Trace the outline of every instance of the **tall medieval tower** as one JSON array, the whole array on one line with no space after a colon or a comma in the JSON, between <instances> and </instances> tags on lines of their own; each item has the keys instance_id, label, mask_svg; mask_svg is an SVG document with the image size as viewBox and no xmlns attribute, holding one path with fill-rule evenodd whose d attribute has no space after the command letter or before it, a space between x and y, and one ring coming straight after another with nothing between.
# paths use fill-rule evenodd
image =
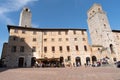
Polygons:
<instances>
[{"instance_id":1,"label":"tall medieval tower","mask_svg":"<svg viewBox=\"0 0 120 80\"><path fill-rule=\"evenodd\" d=\"M30 9L25 7L25 9L24 7L20 15L20 17L19 26L26 27L31 27L31 19L32 15Z\"/></svg>"},{"instance_id":2,"label":"tall medieval tower","mask_svg":"<svg viewBox=\"0 0 120 80\"><path fill-rule=\"evenodd\" d=\"M107 50L107 53L112 54L112 53L117 54L116 46L116 42L115 41L114 36L110 27L110 25L106 14L102 9L101 5L97 4L94 4L88 11L87 13L88 17L88 21L87 19L89 29L92 42L92 45L98 45L103 46L103 49L101 50Z\"/></svg>"}]
</instances>

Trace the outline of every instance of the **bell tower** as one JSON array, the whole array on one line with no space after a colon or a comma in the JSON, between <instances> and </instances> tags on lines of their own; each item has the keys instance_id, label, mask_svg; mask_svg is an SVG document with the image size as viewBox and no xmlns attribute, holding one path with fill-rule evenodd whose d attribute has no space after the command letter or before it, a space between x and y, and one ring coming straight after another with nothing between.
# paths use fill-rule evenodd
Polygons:
<instances>
[{"instance_id":1,"label":"bell tower","mask_svg":"<svg viewBox=\"0 0 120 80\"><path fill-rule=\"evenodd\" d=\"M102 50L103 51L107 51L107 54L109 56L108 54L116 54L117 58L118 57L118 53L116 43L115 37L110 27L110 25L106 14L103 10L101 5L99 4L94 4L88 11L87 13L88 17L87 21L88 23L89 30L91 39L92 41L92 45L99 45L103 47Z\"/></svg>"},{"instance_id":2,"label":"bell tower","mask_svg":"<svg viewBox=\"0 0 120 80\"><path fill-rule=\"evenodd\" d=\"M87 16L88 14L88 21L87 19L89 29L92 42L92 45L101 45L105 47L109 47L112 43L113 46L114 40L111 28L110 29L110 25L106 14L102 9L101 5L97 4L94 4L88 11Z\"/></svg>"},{"instance_id":3,"label":"bell tower","mask_svg":"<svg viewBox=\"0 0 120 80\"><path fill-rule=\"evenodd\" d=\"M31 12L29 8L25 7L25 9L24 7L20 15L19 26L26 27L31 27L31 20L32 16Z\"/></svg>"}]
</instances>

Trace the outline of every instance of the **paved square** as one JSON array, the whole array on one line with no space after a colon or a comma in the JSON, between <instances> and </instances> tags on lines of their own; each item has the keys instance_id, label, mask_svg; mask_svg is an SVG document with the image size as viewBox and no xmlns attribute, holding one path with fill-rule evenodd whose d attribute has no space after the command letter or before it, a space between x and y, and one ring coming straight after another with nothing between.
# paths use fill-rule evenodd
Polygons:
<instances>
[{"instance_id":1,"label":"paved square","mask_svg":"<svg viewBox=\"0 0 120 80\"><path fill-rule=\"evenodd\" d=\"M88 68L82 67L73 67L71 68L23 68L7 69L0 69L0 80L120 80L120 68L110 67L86 67Z\"/></svg>"}]
</instances>

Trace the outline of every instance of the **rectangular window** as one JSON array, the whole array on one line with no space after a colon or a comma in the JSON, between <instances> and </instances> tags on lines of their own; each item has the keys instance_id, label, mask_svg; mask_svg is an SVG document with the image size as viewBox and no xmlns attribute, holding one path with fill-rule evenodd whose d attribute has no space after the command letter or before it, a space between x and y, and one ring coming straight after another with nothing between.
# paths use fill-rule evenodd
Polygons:
<instances>
[{"instance_id":1,"label":"rectangular window","mask_svg":"<svg viewBox=\"0 0 120 80\"><path fill-rule=\"evenodd\" d=\"M45 38L44 41L45 42L48 40Z\"/></svg>"},{"instance_id":2,"label":"rectangular window","mask_svg":"<svg viewBox=\"0 0 120 80\"><path fill-rule=\"evenodd\" d=\"M81 31L82 35L84 35L84 31Z\"/></svg>"},{"instance_id":3,"label":"rectangular window","mask_svg":"<svg viewBox=\"0 0 120 80\"><path fill-rule=\"evenodd\" d=\"M24 46L20 46L20 52L24 52Z\"/></svg>"},{"instance_id":4,"label":"rectangular window","mask_svg":"<svg viewBox=\"0 0 120 80\"><path fill-rule=\"evenodd\" d=\"M74 38L74 41L77 41L77 38Z\"/></svg>"},{"instance_id":5,"label":"rectangular window","mask_svg":"<svg viewBox=\"0 0 120 80\"><path fill-rule=\"evenodd\" d=\"M68 35L68 31L65 31L65 35Z\"/></svg>"},{"instance_id":6,"label":"rectangular window","mask_svg":"<svg viewBox=\"0 0 120 80\"><path fill-rule=\"evenodd\" d=\"M52 46L52 52L55 52L55 48L56 47Z\"/></svg>"},{"instance_id":7,"label":"rectangular window","mask_svg":"<svg viewBox=\"0 0 120 80\"><path fill-rule=\"evenodd\" d=\"M13 37L13 41L17 41L17 37Z\"/></svg>"},{"instance_id":8,"label":"rectangular window","mask_svg":"<svg viewBox=\"0 0 120 80\"><path fill-rule=\"evenodd\" d=\"M67 56L69 62L70 60L71 62L71 56Z\"/></svg>"},{"instance_id":9,"label":"rectangular window","mask_svg":"<svg viewBox=\"0 0 120 80\"><path fill-rule=\"evenodd\" d=\"M36 35L36 31L33 31L33 35Z\"/></svg>"},{"instance_id":10,"label":"rectangular window","mask_svg":"<svg viewBox=\"0 0 120 80\"><path fill-rule=\"evenodd\" d=\"M69 53L70 49L70 48L71 47L67 46L67 50Z\"/></svg>"},{"instance_id":11,"label":"rectangular window","mask_svg":"<svg viewBox=\"0 0 120 80\"><path fill-rule=\"evenodd\" d=\"M67 41L70 39L66 38L66 42Z\"/></svg>"},{"instance_id":12,"label":"rectangular window","mask_svg":"<svg viewBox=\"0 0 120 80\"><path fill-rule=\"evenodd\" d=\"M76 34L76 31L74 29L73 33Z\"/></svg>"},{"instance_id":13,"label":"rectangular window","mask_svg":"<svg viewBox=\"0 0 120 80\"><path fill-rule=\"evenodd\" d=\"M59 38L59 41L62 41L62 38Z\"/></svg>"},{"instance_id":14,"label":"rectangular window","mask_svg":"<svg viewBox=\"0 0 120 80\"><path fill-rule=\"evenodd\" d=\"M36 40L36 38L33 38L34 43Z\"/></svg>"},{"instance_id":15,"label":"rectangular window","mask_svg":"<svg viewBox=\"0 0 120 80\"><path fill-rule=\"evenodd\" d=\"M54 38L52 38L51 41L54 42Z\"/></svg>"},{"instance_id":16,"label":"rectangular window","mask_svg":"<svg viewBox=\"0 0 120 80\"><path fill-rule=\"evenodd\" d=\"M83 41L85 41L85 38L83 38Z\"/></svg>"},{"instance_id":17,"label":"rectangular window","mask_svg":"<svg viewBox=\"0 0 120 80\"><path fill-rule=\"evenodd\" d=\"M97 34L97 29L96 32Z\"/></svg>"},{"instance_id":18,"label":"rectangular window","mask_svg":"<svg viewBox=\"0 0 120 80\"><path fill-rule=\"evenodd\" d=\"M106 27L106 24L103 25Z\"/></svg>"},{"instance_id":19,"label":"rectangular window","mask_svg":"<svg viewBox=\"0 0 120 80\"><path fill-rule=\"evenodd\" d=\"M25 34L25 30L22 30L22 33Z\"/></svg>"},{"instance_id":20,"label":"rectangular window","mask_svg":"<svg viewBox=\"0 0 120 80\"><path fill-rule=\"evenodd\" d=\"M34 46L33 45L32 52L36 52L36 47Z\"/></svg>"},{"instance_id":21,"label":"rectangular window","mask_svg":"<svg viewBox=\"0 0 120 80\"><path fill-rule=\"evenodd\" d=\"M44 35L47 35L47 32L45 30Z\"/></svg>"},{"instance_id":22,"label":"rectangular window","mask_svg":"<svg viewBox=\"0 0 120 80\"><path fill-rule=\"evenodd\" d=\"M25 41L25 38L21 38L20 41L23 42Z\"/></svg>"},{"instance_id":23,"label":"rectangular window","mask_svg":"<svg viewBox=\"0 0 120 80\"><path fill-rule=\"evenodd\" d=\"M84 45L84 50L87 51L87 47L88 46Z\"/></svg>"},{"instance_id":24,"label":"rectangular window","mask_svg":"<svg viewBox=\"0 0 120 80\"><path fill-rule=\"evenodd\" d=\"M58 35L61 35L61 31L60 32L59 30Z\"/></svg>"},{"instance_id":25,"label":"rectangular window","mask_svg":"<svg viewBox=\"0 0 120 80\"><path fill-rule=\"evenodd\" d=\"M62 51L62 46L59 46L59 49L61 53Z\"/></svg>"},{"instance_id":26,"label":"rectangular window","mask_svg":"<svg viewBox=\"0 0 120 80\"><path fill-rule=\"evenodd\" d=\"M79 49L77 45L75 47L77 52L78 50L79 52Z\"/></svg>"},{"instance_id":27,"label":"rectangular window","mask_svg":"<svg viewBox=\"0 0 120 80\"><path fill-rule=\"evenodd\" d=\"M46 54L47 50L47 47L44 47L44 51Z\"/></svg>"},{"instance_id":28,"label":"rectangular window","mask_svg":"<svg viewBox=\"0 0 120 80\"><path fill-rule=\"evenodd\" d=\"M12 52L16 52L16 48L18 48L16 46L12 46L11 51Z\"/></svg>"},{"instance_id":29,"label":"rectangular window","mask_svg":"<svg viewBox=\"0 0 120 80\"><path fill-rule=\"evenodd\" d=\"M117 38L119 41L119 36L117 34Z\"/></svg>"},{"instance_id":30,"label":"rectangular window","mask_svg":"<svg viewBox=\"0 0 120 80\"><path fill-rule=\"evenodd\" d=\"M15 28L14 33L18 33L18 30L16 29Z\"/></svg>"}]
</instances>

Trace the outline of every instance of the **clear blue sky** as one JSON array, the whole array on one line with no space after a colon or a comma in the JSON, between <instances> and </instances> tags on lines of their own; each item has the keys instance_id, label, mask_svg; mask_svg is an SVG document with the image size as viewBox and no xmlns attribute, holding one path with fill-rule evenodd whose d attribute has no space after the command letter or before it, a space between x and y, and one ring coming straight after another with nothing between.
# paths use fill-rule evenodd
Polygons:
<instances>
[{"instance_id":1,"label":"clear blue sky","mask_svg":"<svg viewBox=\"0 0 120 80\"><path fill-rule=\"evenodd\" d=\"M18 25L19 21L19 16L21 11L24 6L26 6L30 8L32 13L32 24L34 27L45 28L84 28L88 29L87 20L87 11L94 3L98 3L102 5L104 11L107 13L109 21L110 24L112 29L119 29L120 31L120 0L0 0L0 53L1 55L3 44L4 42L8 42L8 38L9 36L7 28L7 24L14 25Z\"/></svg>"}]
</instances>

